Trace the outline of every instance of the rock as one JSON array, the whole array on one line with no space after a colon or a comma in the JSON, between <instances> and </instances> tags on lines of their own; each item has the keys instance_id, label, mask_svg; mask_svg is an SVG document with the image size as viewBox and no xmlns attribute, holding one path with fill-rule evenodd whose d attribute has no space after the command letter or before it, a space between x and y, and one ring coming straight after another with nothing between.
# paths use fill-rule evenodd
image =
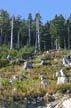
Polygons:
<instances>
[{"instance_id":1,"label":"rock","mask_svg":"<svg viewBox=\"0 0 71 108\"><path fill-rule=\"evenodd\" d=\"M69 100L71 102L71 99L70 96L66 94L63 95L59 93L53 94L54 98L55 98L55 100L51 102L49 102L47 101L47 104L45 108L68 108L67 106L65 107L63 106L63 103L65 100ZM71 108L71 106L69 108ZM69 99L70 99L70 100ZM71 104L70 105L71 105Z\"/></svg>"},{"instance_id":2,"label":"rock","mask_svg":"<svg viewBox=\"0 0 71 108\"><path fill-rule=\"evenodd\" d=\"M10 79L9 82L11 84L15 83L14 82L14 81Z\"/></svg>"},{"instance_id":3,"label":"rock","mask_svg":"<svg viewBox=\"0 0 71 108\"><path fill-rule=\"evenodd\" d=\"M63 104L64 108L71 108L71 98L66 100L63 102Z\"/></svg>"},{"instance_id":4,"label":"rock","mask_svg":"<svg viewBox=\"0 0 71 108\"><path fill-rule=\"evenodd\" d=\"M57 84L63 84L68 82L68 78L66 77L58 77L57 82Z\"/></svg>"},{"instance_id":5,"label":"rock","mask_svg":"<svg viewBox=\"0 0 71 108\"><path fill-rule=\"evenodd\" d=\"M71 56L65 56L62 61L64 66L68 66L67 67L71 66Z\"/></svg>"},{"instance_id":6,"label":"rock","mask_svg":"<svg viewBox=\"0 0 71 108\"><path fill-rule=\"evenodd\" d=\"M18 58L17 57L16 61L17 66L20 62Z\"/></svg>"},{"instance_id":7,"label":"rock","mask_svg":"<svg viewBox=\"0 0 71 108\"><path fill-rule=\"evenodd\" d=\"M58 61L57 58L54 58L54 62L57 62Z\"/></svg>"},{"instance_id":8,"label":"rock","mask_svg":"<svg viewBox=\"0 0 71 108\"><path fill-rule=\"evenodd\" d=\"M56 77L60 76L60 72L56 72Z\"/></svg>"},{"instance_id":9,"label":"rock","mask_svg":"<svg viewBox=\"0 0 71 108\"><path fill-rule=\"evenodd\" d=\"M26 76L22 75L19 75L18 78L20 80L26 79Z\"/></svg>"},{"instance_id":10,"label":"rock","mask_svg":"<svg viewBox=\"0 0 71 108\"><path fill-rule=\"evenodd\" d=\"M66 76L66 74L65 70L61 69L60 72L61 76Z\"/></svg>"},{"instance_id":11,"label":"rock","mask_svg":"<svg viewBox=\"0 0 71 108\"><path fill-rule=\"evenodd\" d=\"M7 57L8 62L9 61L11 60L11 56L9 54Z\"/></svg>"},{"instance_id":12,"label":"rock","mask_svg":"<svg viewBox=\"0 0 71 108\"><path fill-rule=\"evenodd\" d=\"M16 80L17 78L17 76L15 75L13 75L13 80Z\"/></svg>"},{"instance_id":13,"label":"rock","mask_svg":"<svg viewBox=\"0 0 71 108\"><path fill-rule=\"evenodd\" d=\"M41 80L41 87L43 88L47 87L48 83L46 79L42 79L44 80Z\"/></svg>"},{"instance_id":14,"label":"rock","mask_svg":"<svg viewBox=\"0 0 71 108\"><path fill-rule=\"evenodd\" d=\"M32 68L32 64L26 61L24 63L24 69L31 69Z\"/></svg>"},{"instance_id":15,"label":"rock","mask_svg":"<svg viewBox=\"0 0 71 108\"><path fill-rule=\"evenodd\" d=\"M41 88L43 88L47 87L48 83L48 82L44 75L40 75L39 77L41 82L40 83Z\"/></svg>"},{"instance_id":16,"label":"rock","mask_svg":"<svg viewBox=\"0 0 71 108\"><path fill-rule=\"evenodd\" d=\"M65 70L62 69L58 72L56 72L56 77L58 77L57 80L57 84L64 84L64 83L68 82L68 77L67 79Z\"/></svg>"},{"instance_id":17,"label":"rock","mask_svg":"<svg viewBox=\"0 0 71 108\"><path fill-rule=\"evenodd\" d=\"M46 64L44 60L41 60L40 65L45 65Z\"/></svg>"},{"instance_id":18,"label":"rock","mask_svg":"<svg viewBox=\"0 0 71 108\"><path fill-rule=\"evenodd\" d=\"M55 108L55 107L57 104L56 100L55 102L52 102L48 104L47 102L47 107L44 108Z\"/></svg>"},{"instance_id":19,"label":"rock","mask_svg":"<svg viewBox=\"0 0 71 108\"><path fill-rule=\"evenodd\" d=\"M44 100L48 100L46 101L51 102L55 100L55 98L52 94L46 93L44 97L43 96Z\"/></svg>"},{"instance_id":20,"label":"rock","mask_svg":"<svg viewBox=\"0 0 71 108\"><path fill-rule=\"evenodd\" d=\"M37 97L37 102L41 102L42 101L42 97L38 96Z\"/></svg>"},{"instance_id":21,"label":"rock","mask_svg":"<svg viewBox=\"0 0 71 108\"><path fill-rule=\"evenodd\" d=\"M46 51L47 54L49 54L49 51Z\"/></svg>"},{"instance_id":22,"label":"rock","mask_svg":"<svg viewBox=\"0 0 71 108\"><path fill-rule=\"evenodd\" d=\"M71 92L71 88L68 88L66 92L66 93L70 94Z\"/></svg>"},{"instance_id":23,"label":"rock","mask_svg":"<svg viewBox=\"0 0 71 108\"><path fill-rule=\"evenodd\" d=\"M56 77L60 76L65 77L66 75L66 74L65 70L62 69L58 72L56 72Z\"/></svg>"}]
</instances>

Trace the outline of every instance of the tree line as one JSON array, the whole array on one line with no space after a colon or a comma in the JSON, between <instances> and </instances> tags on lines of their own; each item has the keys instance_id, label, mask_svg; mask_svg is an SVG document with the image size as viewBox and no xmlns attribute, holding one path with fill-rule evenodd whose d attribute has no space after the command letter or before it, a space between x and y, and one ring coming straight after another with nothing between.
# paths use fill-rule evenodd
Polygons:
<instances>
[{"instance_id":1,"label":"tree line","mask_svg":"<svg viewBox=\"0 0 71 108\"><path fill-rule=\"evenodd\" d=\"M71 48L71 14L68 19L66 19L62 16L64 15L55 15L55 16L52 20L48 21L44 24L43 24L41 20L41 16L40 13L37 13L36 12L34 20L32 17L32 15L30 12L27 19L21 18L21 16L20 15L16 16L10 16L10 14L5 10L1 9L0 12L0 47L1 45L5 45L7 46L11 49L15 48L19 48L17 49L24 47L26 45L33 47L32 46L34 47L36 52L39 51L45 51L50 49L67 48Z\"/></svg>"}]
</instances>

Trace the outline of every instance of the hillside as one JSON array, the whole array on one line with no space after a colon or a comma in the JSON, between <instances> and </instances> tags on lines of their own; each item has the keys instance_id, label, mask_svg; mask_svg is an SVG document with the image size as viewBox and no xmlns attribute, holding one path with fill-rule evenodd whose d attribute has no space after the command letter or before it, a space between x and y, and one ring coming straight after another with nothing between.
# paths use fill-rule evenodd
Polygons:
<instances>
[{"instance_id":1,"label":"hillside","mask_svg":"<svg viewBox=\"0 0 71 108\"><path fill-rule=\"evenodd\" d=\"M71 55L71 51L69 50L62 50L58 51L52 50L48 52L45 52L34 55L28 59L26 60L32 64L32 68L28 70L23 68L23 64L26 59L19 59L19 64L16 63L16 59L15 58L10 62L5 59L0 59L0 90L0 99L4 101L7 100L6 103L9 101L8 104L9 106L9 108L11 107L12 108L12 104L14 101L15 100L18 105L20 101L17 100L23 100L25 97L30 98L34 97L39 96L43 98L43 101L47 101L47 98L44 96L48 93L49 94L63 93L61 94L68 92L66 91L71 89L71 67L66 67L62 64L62 60L64 56ZM62 69L66 71L67 79L68 77L68 82L64 84L57 84L57 81L56 72L60 71ZM44 75L48 83L46 87L41 86L41 84L40 75ZM43 65L40 64L41 60L45 60L45 64ZM21 75L25 76L25 78L21 78ZM15 80L14 76L18 76L17 77ZM24 107L20 106L22 107L21 108L26 108ZM10 102L11 100L11 103L9 103ZM22 104L21 102L20 104ZM8 106L6 107L8 108ZM17 107L19 108L21 107Z\"/></svg>"}]
</instances>

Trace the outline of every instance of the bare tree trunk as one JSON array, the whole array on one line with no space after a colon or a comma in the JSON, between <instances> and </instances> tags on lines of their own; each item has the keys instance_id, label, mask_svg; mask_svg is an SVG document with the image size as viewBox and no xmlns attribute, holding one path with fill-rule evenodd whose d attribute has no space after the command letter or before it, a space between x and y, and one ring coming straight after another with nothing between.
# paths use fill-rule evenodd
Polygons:
<instances>
[{"instance_id":1,"label":"bare tree trunk","mask_svg":"<svg viewBox=\"0 0 71 108\"><path fill-rule=\"evenodd\" d=\"M11 42L10 49L14 48L13 47L13 18L12 16L12 20L11 31Z\"/></svg>"},{"instance_id":2,"label":"bare tree trunk","mask_svg":"<svg viewBox=\"0 0 71 108\"><path fill-rule=\"evenodd\" d=\"M38 49L40 52L40 37L39 28L39 24L38 26Z\"/></svg>"},{"instance_id":3,"label":"bare tree trunk","mask_svg":"<svg viewBox=\"0 0 71 108\"><path fill-rule=\"evenodd\" d=\"M38 41L37 34L37 30L36 33L36 37L35 48L35 54L37 52L38 48Z\"/></svg>"},{"instance_id":4,"label":"bare tree trunk","mask_svg":"<svg viewBox=\"0 0 71 108\"><path fill-rule=\"evenodd\" d=\"M60 46L60 42L58 40L57 44L58 42L58 49L62 48Z\"/></svg>"},{"instance_id":5,"label":"bare tree trunk","mask_svg":"<svg viewBox=\"0 0 71 108\"><path fill-rule=\"evenodd\" d=\"M40 51L40 39L39 26L39 18L37 16L36 21L36 35L37 47L38 51Z\"/></svg>"},{"instance_id":6,"label":"bare tree trunk","mask_svg":"<svg viewBox=\"0 0 71 108\"><path fill-rule=\"evenodd\" d=\"M56 51L58 48L58 40L56 38Z\"/></svg>"}]
</instances>

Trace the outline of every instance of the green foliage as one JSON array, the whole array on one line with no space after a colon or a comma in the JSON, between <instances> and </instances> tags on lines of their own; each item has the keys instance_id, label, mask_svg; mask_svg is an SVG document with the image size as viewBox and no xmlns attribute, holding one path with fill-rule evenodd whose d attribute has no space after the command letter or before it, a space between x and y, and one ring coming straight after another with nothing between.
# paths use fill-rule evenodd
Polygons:
<instances>
[{"instance_id":1,"label":"green foliage","mask_svg":"<svg viewBox=\"0 0 71 108\"><path fill-rule=\"evenodd\" d=\"M31 46L35 47L36 31L36 19L40 20L39 21L39 25L40 39L40 46L41 51L43 51L53 48L55 48L55 41L57 38L57 42L56 43L63 48L68 48L68 25L69 25L70 28L69 29L71 29L71 14L68 20L70 22L68 23L67 24L67 20L61 15L55 15L55 18L48 22L48 21L44 24L43 25L41 21L41 17L40 13L37 13L36 12L34 20L32 17L32 15L33 14L29 13L27 20L23 19L19 15L15 17L16 16L13 16L14 20L13 35L13 48L18 48L16 49L23 48L23 46L27 45L29 41L29 32L30 34L30 46ZM6 48L10 48L11 40L11 25L12 17L10 17L9 13L5 10L1 9L0 12L0 28L1 32L0 41L0 45L6 44L5 45L8 47ZM71 31L70 34L71 36ZM70 40L71 42L71 37ZM30 29L29 28L30 25ZM30 30L30 32L28 31ZM7 46L8 45L10 46Z\"/></svg>"},{"instance_id":2,"label":"green foliage","mask_svg":"<svg viewBox=\"0 0 71 108\"><path fill-rule=\"evenodd\" d=\"M61 15L60 16L57 16L56 14L55 18L50 22L50 34L51 34L51 38L54 42L55 45L57 44L57 47L59 47L58 45L63 46L64 43L63 42L65 37L66 37L64 36L65 34L64 34L64 28L65 27L64 24L65 24L65 20L64 17ZM55 44L55 43L57 43ZM55 41L56 41L56 42Z\"/></svg>"},{"instance_id":3,"label":"green foliage","mask_svg":"<svg viewBox=\"0 0 71 108\"><path fill-rule=\"evenodd\" d=\"M9 50L9 55L12 57L16 57L18 52L17 50L13 49L11 50Z\"/></svg>"},{"instance_id":4,"label":"green foliage","mask_svg":"<svg viewBox=\"0 0 71 108\"><path fill-rule=\"evenodd\" d=\"M0 57L0 58L4 58L3 59L7 57L8 53L7 50L3 50L2 52L1 50Z\"/></svg>"},{"instance_id":5,"label":"green foliage","mask_svg":"<svg viewBox=\"0 0 71 108\"><path fill-rule=\"evenodd\" d=\"M0 67L4 67L9 65L9 62L5 59L0 59Z\"/></svg>"},{"instance_id":6,"label":"green foliage","mask_svg":"<svg viewBox=\"0 0 71 108\"><path fill-rule=\"evenodd\" d=\"M8 53L8 49L6 45L2 45L1 47L0 45L0 58L5 59L7 57Z\"/></svg>"},{"instance_id":7,"label":"green foliage","mask_svg":"<svg viewBox=\"0 0 71 108\"><path fill-rule=\"evenodd\" d=\"M11 85L10 84L8 80L9 79L4 78L2 79L0 79L0 81L3 85L3 86L7 87Z\"/></svg>"},{"instance_id":8,"label":"green foliage","mask_svg":"<svg viewBox=\"0 0 71 108\"><path fill-rule=\"evenodd\" d=\"M27 58L31 56L32 56L32 55L34 51L34 47L24 46L24 48L20 48L19 50L13 49L12 50L8 49L5 45L5 47L3 46L1 47L0 48L0 58L2 59L6 59L9 54L12 58L17 58L15 57L22 58Z\"/></svg>"},{"instance_id":9,"label":"green foliage","mask_svg":"<svg viewBox=\"0 0 71 108\"><path fill-rule=\"evenodd\" d=\"M29 72L25 70L23 70L21 65L13 65L7 66L8 63L5 63L5 65L3 63L3 67L0 70L1 75L4 77L6 77L1 79L0 80L7 92L8 92L8 89L10 92L9 91L8 95L18 96L17 95L23 96L26 95L26 96L30 95L34 95L35 93L39 93L44 94L48 92L53 93L57 92L61 92L63 89L67 89L71 87L71 72L70 67L66 67L62 66L62 64L61 59L62 59L64 55L68 55L69 54L69 50L63 50L58 52L56 51L52 51L50 57L52 57L52 58L48 60L49 59L46 59L46 63L48 64L40 66L40 64L38 62L38 56L36 56L36 58L32 59L28 59L31 60L33 67L30 71L31 72ZM68 78L69 78L69 82L64 84L60 84L58 85L56 84L57 80L56 75L55 77L55 73L59 71L61 69L62 69L66 70ZM46 78L48 82L48 84L47 88L42 88L41 90L40 83L39 75L43 74ZM25 75L27 79L20 80L20 79L14 81L14 83L12 84L9 83L9 80L12 79L13 75L21 75L21 74ZM56 63L53 58L56 57L57 59ZM3 62L5 62L5 60L1 61L0 59L1 64ZM39 58L42 57L40 53L39 55ZM45 56L48 56L46 55L48 54L44 53ZM26 49L28 47L25 47L25 51ZM4 89L3 92L5 91ZM6 65L6 67L4 66ZM37 62L36 60L37 59ZM11 94L10 93L11 91ZM10 90L9 89L10 88Z\"/></svg>"},{"instance_id":10,"label":"green foliage","mask_svg":"<svg viewBox=\"0 0 71 108\"><path fill-rule=\"evenodd\" d=\"M40 60L50 60L52 58L48 55L43 56L39 57L42 59Z\"/></svg>"},{"instance_id":11,"label":"green foliage","mask_svg":"<svg viewBox=\"0 0 71 108\"><path fill-rule=\"evenodd\" d=\"M24 46L24 48L21 48L17 54L17 57L24 58L28 58L30 55L31 57L34 51L34 47L32 47Z\"/></svg>"}]
</instances>

